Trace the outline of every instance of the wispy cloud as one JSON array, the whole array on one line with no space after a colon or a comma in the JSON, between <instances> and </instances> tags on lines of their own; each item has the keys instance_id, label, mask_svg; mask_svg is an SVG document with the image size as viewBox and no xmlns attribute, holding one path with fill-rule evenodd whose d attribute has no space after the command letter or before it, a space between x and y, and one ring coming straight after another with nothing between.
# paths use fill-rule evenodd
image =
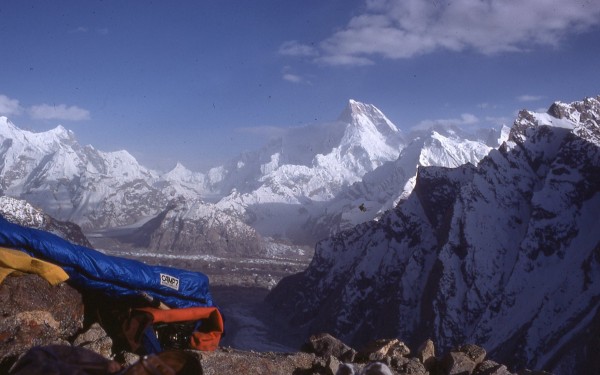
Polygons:
<instances>
[{"instance_id":1,"label":"wispy cloud","mask_svg":"<svg viewBox=\"0 0 600 375\"><path fill-rule=\"evenodd\" d=\"M284 73L283 75L283 79L290 82L295 83L299 83L303 82L303 79L299 76L294 74L288 73Z\"/></svg>"},{"instance_id":2,"label":"wispy cloud","mask_svg":"<svg viewBox=\"0 0 600 375\"><path fill-rule=\"evenodd\" d=\"M5 95L0 95L0 115L10 116L13 115L18 115L22 112L22 108L18 100L12 99Z\"/></svg>"},{"instance_id":3,"label":"wispy cloud","mask_svg":"<svg viewBox=\"0 0 600 375\"><path fill-rule=\"evenodd\" d=\"M293 40L291 41L287 41L282 44L279 49L279 53L283 55L290 56L295 56L306 57L315 56L318 54L317 49L312 46L305 44L300 43L297 41Z\"/></svg>"},{"instance_id":4,"label":"wispy cloud","mask_svg":"<svg viewBox=\"0 0 600 375\"><path fill-rule=\"evenodd\" d=\"M453 126L459 126L474 125L479 123L479 118L472 114L468 113L464 113L459 118L437 119L429 119L423 120L413 127L412 130L426 130L436 126L448 127Z\"/></svg>"},{"instance_id":5,"label":"wispy cloud","mask_svg":"<svg viewBox=\"0 0 600 375\"><path fill-rule=\"evenodd\" d=\"M318 44L317 48L295 41L289 41L283 44L279 51L282 55L312 57L317 62L330 65L366 65L374 63L374 58L406 59L440 50L459 51L471 50L484 55L490 55L508 52L528 51L537 46L559 46L570 34L584 32L600 24L600 1L574 0L567 2L560 0L490 0L484 1L462 0L445 1L401 0L366 0L365 11L351 19L346 27L336 32Z\"/></svg>"},{"instance_id":6,"label":"wispy cloud","mask_svg":"<svg viewBox=\"0 0 600 375\"><path fill-rule=\"evenodd\" d=\"M69 31L72 33L86 33L90 30L86 27L82 26L78 26L78 27Z\"/></svg>"},{"instance_id":7,"label":"wispy cloud","mask_svg":"<svg viewBox=\"0 0 600 375\"><path fill-rule=\"evenodd\" d=\"M296 84L310 84L310 82L306 78L301 75L296 73L290 66L285 66L282 70L282 79L288 82Z\"/></svg>"},{"instance_id":8,"label":"wispy cloud","mask_svg":"<svg viewBox=\"0 0 600 375\"><path fill-rule=\"evenodd\" d=\"M90 28L83 26L78 26L78 27L71 30L69 31L72 33L86 33L90 32ZM106 35L110 32L108 28L97 28L93 30L96 34L102 35Z\"/></svg>"},{"instance_id":9,"label":"wispy cloud","mask_svg":"<svg viewBox=\"0 0 600 375\"><path fill-rule=\"evenodd\" d=\"M33 119L46 119L75 121L90 120L90 113L88 110L75 106L68 106L64 104L54 105L43 104L30 107L28 111L30 115Z\"/></svg>"},{"instance_id":10,"label":"wispy cloud","mask_svg":"<svg viewBox=\"0 0 600 375\"><path fill-rule=\"evenodd\" d=\"M533 95L520 95L522 96L518 96L516 99L521 102L529 102L538 101L544 98L543 96Z\"/></svg>"}]
</instances>

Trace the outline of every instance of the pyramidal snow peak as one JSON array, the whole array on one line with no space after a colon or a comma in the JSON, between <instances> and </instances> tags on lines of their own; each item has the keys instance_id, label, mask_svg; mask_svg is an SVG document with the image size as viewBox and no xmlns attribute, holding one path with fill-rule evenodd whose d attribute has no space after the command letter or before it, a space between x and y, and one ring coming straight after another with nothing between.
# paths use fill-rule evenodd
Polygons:
<instances>
[{"instance_id":1,"label":"pyramidal snow peak","mask_svg":"<svg viewBox=\"0 0 600 375\"><path fill-rule=\"evenodd\" d=\"M600 96L568 104L555 102L546 113L520 112L506 141L497 149L492 149L477 165L469 163L455 168L433 166L419 167L414 190L392 210L383 214L378 221L370 221L319 242L310 266L303 273L283 279L268 297L270 302L289 315L294 323L314 332L327 331L354 345L378 337L398 337L416 347L430 337L445 351L460 343L471 342L484 347L492 358L517 368L545 369L560 374L585 373L585 369L598 368L597 339L600 332Z\"/></svg>"},{"instance_id":2,"label":"pyramidal snow peak","mask_svg":"<svg viewBox=\"0 0 600 375\"><path fill-rule=\"evenodd\" d=\"M401 133L395 125L375 106L358 102L350 99L348 105L339 118L340 122L348 124L342 140L340 143L340 157L343 159L346 153L351 153L352 157L359 159L362 155L359 153L365 153L369 160L363 161L365 172L372 170L379 166L386 161L396 159L403 144L403 139ZM347 157L347 163L351 159Z\"/></svg>"},{"instance_id":3,"label":"pyramidal snow peak","mask_svg":"<svg viewBox=\"0 0 600 375\"><path fill-rule=\"evenodd\" d=\"M161 216L170 207L170 218L176 211L182 220L209 212L207 205L251 226L263 236L278 236L310 245L329 234L321 224L329 223L334 232L360 222L371 220L393 206L411 190L418 165L455 166L464 162L476 162L490 149L484 141L464 135L439 132L435 140L430 135L406 136L375 106L350 100L338 120L328 123L288 128L258 151L245 153L225 164L212 169L206 174L190 171L180 163L167 173L161 174L143 167L127 151L103 152L88 146L80 147L71 131L66 138L63 131L33 133L17 128L5 118L0 122L0 160L4 163L0 173L0 185L5 194L28 200L60 219L73 221L88 230L139 224ZM181 209L173 211L172 204L181 204ZM366 213L357 208L365 202ZM343 212L340 221L334 213ZM206 219L207 225L218 222ZM186 215L184 209L194 210ZM242 228L239 224L229 228Z\"/></svg>"}]
</instances>

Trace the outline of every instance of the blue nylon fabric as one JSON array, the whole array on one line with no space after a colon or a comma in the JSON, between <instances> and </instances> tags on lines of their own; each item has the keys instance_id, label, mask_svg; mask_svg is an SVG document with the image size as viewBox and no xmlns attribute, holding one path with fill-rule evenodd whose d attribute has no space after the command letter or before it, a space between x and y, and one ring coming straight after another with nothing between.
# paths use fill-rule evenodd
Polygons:
<instances>
[{"instance_id":1,"label":"blue nylon fabric","mask_svg":"<svg viewBox=\"0 0 600 375\"><path fill-rule=\"evenodd\" d=\"M110 297L117 298L138 297L144 292L173 308L179 308L199 306L204 307L214 306L209 287L208 277L202 273L161 266L151 266L135 260L110 256L89 248L71 243L51 233L10 223L0 215L0 246L18 249L26 252L33 256L61 266L70 277L70 283L79 288L98 291ZM178 290L161 284L161 274L178 280Z\"/></svg>"}]
</instances>

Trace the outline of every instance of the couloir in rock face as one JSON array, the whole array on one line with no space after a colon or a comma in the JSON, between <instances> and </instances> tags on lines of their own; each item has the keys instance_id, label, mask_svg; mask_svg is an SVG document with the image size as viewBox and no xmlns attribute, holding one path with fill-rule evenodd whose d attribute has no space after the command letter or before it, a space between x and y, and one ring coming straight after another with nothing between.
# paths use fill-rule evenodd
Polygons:
<instances>
[{"instance_id":1,"label":"couloir in rock face","mask_svg":"<svg viewBox=\"0 0 600 375\"><path fill-rule=\"evenodd\" d=\"M485 347L494 359L519 367L554 369L562 373L590 373L584 369L600 368L596 354L600 320L600 96L569 104L554 103L547 113L520 112L507 141L499 149L491 151L476 167L468 164L454 169L436 167L420 168L414 193L378 221L361 225L318 243L313 261L305 272L282 280L269 296L269 301L287 313L296 324L304 324L311 332L328 331L353 344L377 337L399 337L416 346L430 336L444 351L464 342L473 342Z\"/></svg>"}]
</instances>

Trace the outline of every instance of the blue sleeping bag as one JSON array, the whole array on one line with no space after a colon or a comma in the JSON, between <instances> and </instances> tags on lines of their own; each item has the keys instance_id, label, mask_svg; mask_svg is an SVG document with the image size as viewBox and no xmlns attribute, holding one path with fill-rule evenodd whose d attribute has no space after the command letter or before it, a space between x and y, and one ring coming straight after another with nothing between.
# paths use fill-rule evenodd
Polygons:
<instances>
[{"instance_id":1,"label":"blue sleeping bag","mask_svg":"<svg viewBox=\"0 0 600 375\"><path fill-rule=\"evenodd\" d=\"M33 256L61 266L70 277L69 281L74 287L84 290L94 290L113 298L122 299L130 297L138 298L145 293L172 308L197 307L212 307L213 302L209 289L209 278L202 273L161 266L150 266L138 261L110 256L89 248L73 244L51 233L14 224L0 216L0 246L22 250Z\"/></svg>"}]
</instances>

